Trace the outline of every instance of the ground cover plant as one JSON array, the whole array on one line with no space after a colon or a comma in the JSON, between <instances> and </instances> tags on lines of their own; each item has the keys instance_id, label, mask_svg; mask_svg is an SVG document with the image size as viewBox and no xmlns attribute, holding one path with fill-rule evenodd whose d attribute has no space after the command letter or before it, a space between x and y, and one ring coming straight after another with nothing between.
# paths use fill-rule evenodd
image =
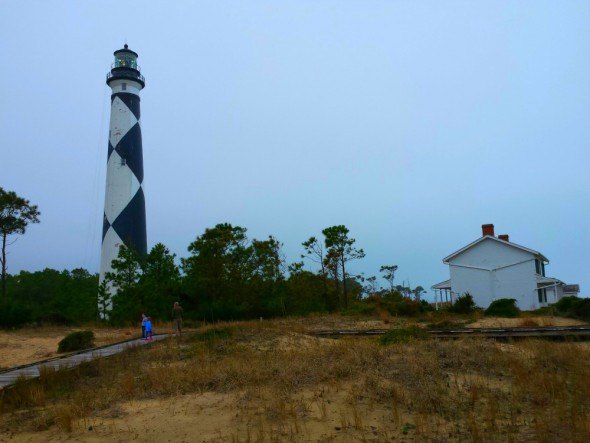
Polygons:
<instances>
[{"instance_id":1,"label":"ground cover plant","mask_svg":"<svg viewBox=\"0 0 590 443\"><path fill-rule=\"evenodd\" d=\"M94 341L95 337L93 332L89 330L83 331L76 331L69 334L61 340L58 344L58 353L76 351L90 348L94 346Z\"/></svg>"},{"instance_id":2,"label":"ground cover plant","mask_svg":"<svg viewBox=\"0 0 590 443\"><path fill-rule=\"evenodd\" d=\"M588 321L590 320L590 298L581 298L572 296L562 298L557 302L551 308L560 315Z\"/></svg>"},{"instance_id":3,"label":"ground cover plant","mask_svg":"<svg viewBox=\"0 0 590 443\"><path fill-rule=\"evenodd\" d=\"M81 366L73 371L45 371L38 381L21 381L1 398L0 433L34 439L81 439L125 440L147 435L154 439L173 439L220 441L348 440L387 441L398 438L445 441L588 441L590 435L590 350L587 343L563 343L532 340L504 343L480 339L448 341L417 339L383 345L378 338L325 339L303 334L307 320L285 319L274 321L231 323L204 328L179 340L170 340ZM333 319L317 319L318 326Z\"/></svg>"},{"instance_id":4,"label":"ground cover plant","mask_svg":"<svg viewBox=\"0 0 590 443\"><path fill-rule=\"evenodd\" d=\"M485 311L485 314L490 316L505 317L512 318L520 316L520 311L516 304L516 299L511 299L501 298L493 301Z\"/></svg>"}]
</instances>

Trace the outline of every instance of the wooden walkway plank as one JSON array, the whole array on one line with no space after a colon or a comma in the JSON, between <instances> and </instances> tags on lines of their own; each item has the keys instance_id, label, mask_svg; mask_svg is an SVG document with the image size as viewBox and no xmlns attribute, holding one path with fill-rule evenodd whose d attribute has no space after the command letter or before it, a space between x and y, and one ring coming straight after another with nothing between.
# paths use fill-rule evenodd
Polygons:
<instances>
[{"instance_id":1,"label":"wooden walkway plank","mask_svg":"<svg viewBox=\"0 0 590 443\"><path fill-rule=\"evenodd\" d=\"M28 365L18 367L10 370L6 370L0 373L0 389L4 388L13 384L20 378L35 378L39 377L41 368L48 367L58 370L73 368L85 362L91 361L96 359L110 356L124 351L137 346L140 346L167 338L169 334L155 335L152 342L139 338L98 348L95 348L62 357L55 358Z\"/></svg>"},{"instance_id":2,"label":"wooden walkway plank","mask_svg":"<svg viewBox=\"0 0 590 443\"><path fill-rule=\"evenodd\" d=\"M426 330L433 338L456 338L464 336L489 338L530 337L590 337L590 326L560 326L558 327L538 327L532 328L526 327L504 328L470 328L450 330ZM370 330L323 330L310 332L311 335L320 336L360 336L383 335L394 329L374 329Z\"/></svg>"}]
</instances>

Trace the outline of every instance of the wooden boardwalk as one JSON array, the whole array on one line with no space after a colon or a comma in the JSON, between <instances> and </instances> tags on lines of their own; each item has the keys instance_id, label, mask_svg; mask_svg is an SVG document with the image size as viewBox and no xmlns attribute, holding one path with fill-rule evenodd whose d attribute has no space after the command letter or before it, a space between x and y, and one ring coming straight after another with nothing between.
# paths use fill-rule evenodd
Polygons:
<instances>
[{"instance_id":1,"label":"wooden boardwalk","mask_svg":"<svg viewBox=\"0 0 590 443\"><path fill-rule=\"evenodd\" d=\"M431 337L436 338L482 337L496 339L534 337L541 338L545 337L558 338L590 338L590 326L566 326L562 327L535 327L531 328L527 327L505 328L470 328L450 330L427 330ZM312 335L333 337L342 336L360 336L383 335L393 329L374 329L372 330L327 330L315 331L311 333Z\"/></svg>"},{"instance_id":2,"label":"wooden boardwalk","mask_svg":"<svg viewBox=\"0 0 590 443\"><path fill-rule=\"evenodd\" d=\"M140 338L117 343L74 353L34 363L0 371L0 390L15 383L18 378L35 378L39 377L41 368L46 367L53 368L57 370L72 368L89 361L99 358L107 357L124 351L130 348L147 344L167 338L169 334L154 335L152 342L148 342Z\"/></svg>"}]
</instances>

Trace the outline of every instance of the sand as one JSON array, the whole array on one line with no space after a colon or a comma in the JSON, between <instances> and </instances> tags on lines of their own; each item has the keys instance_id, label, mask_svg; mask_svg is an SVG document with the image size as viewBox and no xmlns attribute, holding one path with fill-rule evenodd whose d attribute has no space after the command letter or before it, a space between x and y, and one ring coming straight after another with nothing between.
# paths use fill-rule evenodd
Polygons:
<instances>
[{"instance_id":1,"label":"sand","mask_svg":"<svg viewBox=\"0 0 590 443\"><path fill-rule=\"evenodd\" d=\"M71 432L67 433L55 426L46 431L8 436L0 441L28 442L45 441L119 442L123 441L176 442L274 441L386 441L394 435L401 436L407 418L401 416L393 418L391 409L380 406L351 402L351 387L340 385L299 393L295 401L289 404L287 416L272 408L273 402L267 398L256 406L240 407L240 398L247 394L223 394L210 392L184 395L172 398L125 402L96 416L79 420L72 424Z\"/></svg>"},{"instance_id":2,"label":"sand","mask_svg":"<svg viewBox=\"0 0 590 443\"><path fill-rule=\"evenodd\" d=\"M534 327L563 326L574 326L587 325L587 323L585 322L573 319L561 317L533 317L511 318L485 317L466 325L466 327L480 328L511 327Z\"/></svg>"},{"instance_id":3,"label":"sand","mask_svg":"<svg viewBox=\"0 0 590 443\"><path fill-rule=\"evenodd\" d=\"M58 344L67 334L79 330L83 330L87 328L55 327L40 327L38 328L23 328L10 331L0 330L0 369L29 363L56 356ZM140 336L140 331L127 328L103 328L91 327L96 337L95 344L99 346Z\"/></svg>"}]
</instances>

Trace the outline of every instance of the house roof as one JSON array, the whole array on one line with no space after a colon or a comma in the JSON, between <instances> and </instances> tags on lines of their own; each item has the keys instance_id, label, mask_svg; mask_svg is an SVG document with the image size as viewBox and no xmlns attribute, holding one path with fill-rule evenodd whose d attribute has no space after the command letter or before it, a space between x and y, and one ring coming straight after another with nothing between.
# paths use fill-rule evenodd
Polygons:
<instances>
[{"instance_id":1,"label":"house roof","mask_svg":"<svg viewBox=\"0 0 590 443\"><path fill-rule=\"evenodd\" d=\"M489 235L487 235L477 239L473 242L456 251L443 259L443 263L448 264L449 260L457 256L470 248L487 239L490 239L509 246L525 251L534 255L535 256L540 258L549 264L549 261L544 255L539 252L525 247L517 244L510 241L506 241L502 240L497 237Z\"/></svg>"},{"instance_id":2,"label":"house roof","mask_svg":"<svg viewBox=\"0 0 590 443\"><path fill-rule=\"evenodd\" d=\"M564 284L562 281L556 278L543 276L537 275L536 280L537 284L555 284L553 283L560 284Z\"/></svg>"},{"instance_id":3,"label":"house roof","mask_svg":"<svg viewBox=\"0 0 590 443\"><path fill-rule=\"evenodd\" d=\"M451 289L451 280L449 279L434 285L430 287L432 288L430 289Z\"/></svg>"}]
</instances>

